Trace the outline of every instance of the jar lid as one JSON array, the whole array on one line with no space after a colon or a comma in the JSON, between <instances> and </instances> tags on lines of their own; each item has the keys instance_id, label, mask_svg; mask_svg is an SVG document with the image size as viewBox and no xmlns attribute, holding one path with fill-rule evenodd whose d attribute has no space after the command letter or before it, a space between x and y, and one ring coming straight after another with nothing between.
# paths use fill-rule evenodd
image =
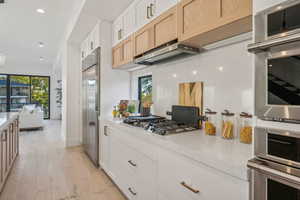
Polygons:
<instances>
[{"instance_id":1,"label":"jar lid","mask_svg":"<svg viewBox=\"0 0 300 200\"><path fill-rule=\"evenodd\" d=\"M212 109L207 108L205 112L205 114L209 114L213 115L217 114L217 112L210 110Z\"/></svg>"},{"instance_id":2,"label":"jar lid","mask_svg":"<svg viewBox=\"0 0 300 200\"><path fill-rule=\"evenodd\" d=\"M222 114L224 116L234 116L235 114L234 113L230 113L229 110L224 110L224 112L220 114Z\"/></svg>"},{"instance_id":3,"label":"jar lid","mask_svg":"<svg viewBox=\"0 0 300 200\"><path fill-rule=\"evenodd\" d=\"M253 116L251 114L244 112L243 111L240 115L240 117L245 118L252 118Z\"/></svg>"}]
</instances>

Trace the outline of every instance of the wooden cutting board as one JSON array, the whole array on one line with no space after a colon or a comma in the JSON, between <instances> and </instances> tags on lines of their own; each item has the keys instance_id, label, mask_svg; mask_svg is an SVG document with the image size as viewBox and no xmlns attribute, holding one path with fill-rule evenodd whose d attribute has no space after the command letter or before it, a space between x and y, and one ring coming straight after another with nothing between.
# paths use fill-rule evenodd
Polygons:
<instances>
[{"instance_id":1,"label":"wooden cutting board","mask_svg":"<svg viewBox=\"0 0 300 200\"><path fill-rule=\"evenodd\" d=\"M199 114L202 115L203 111L203 82L191 82L189 83L183 83L179 84L179 105L186 106L192 106L199 107Z\"/></svg>"}]
</instances>

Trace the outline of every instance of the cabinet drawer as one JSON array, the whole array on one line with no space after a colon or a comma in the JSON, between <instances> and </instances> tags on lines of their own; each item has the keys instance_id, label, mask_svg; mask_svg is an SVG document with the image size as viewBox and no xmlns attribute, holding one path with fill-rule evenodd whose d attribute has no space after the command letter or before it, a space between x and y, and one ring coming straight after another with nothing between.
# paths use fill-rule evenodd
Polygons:
<instances>
[{"instance_id":1,"label":"cabinet drawer","mask_svg":"<svg viewBox=\"0 0 300 200\"><path fill-rule=\"evenodd\" d=\"M248 182L230 176L214 169L198 163L196 163L183 157L176 155L170 152L164 151L159 156L159 165L158 169L159 173L159 190L168 198L174 200L180 200L184 199L189 200L213 200L226 199L235 200L248 199Z\"/></svg>"}]
</instances>

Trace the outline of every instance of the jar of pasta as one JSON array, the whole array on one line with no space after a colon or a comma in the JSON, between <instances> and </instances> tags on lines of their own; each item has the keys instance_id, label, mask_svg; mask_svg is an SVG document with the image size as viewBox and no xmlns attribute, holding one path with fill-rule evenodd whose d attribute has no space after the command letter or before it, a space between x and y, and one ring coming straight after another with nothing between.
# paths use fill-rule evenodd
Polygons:
<instances>
[{"instance_id":1,"label":"jar of pasta","mask_svg":"<svg viewBox=\"0 0 300 200\"><path fill-rule=\"evenodd\" d=\"M252 142L252 115L251 115L247 113L243 112L240 114L239 127L239 132L240 142L242 143L251 144Z\"/></svg>"},{"instance_id":2,"label":"jar of pasta","mask_svg":"<svg viewBox=\"0 0 300 200\"><path fill-rule=\"evenodd\" d=\"M209 109L206 109L205 116L207 117L207 121L206 119L204 126L205 126L205 132L208 136L209 135L215 136L216 134L217 117L217 112L215 112Z\"/></svg>"},{"instance_id":3,"label":"jar of pasta","mask_svg":"<svg viewBox=\"0 0 300 200\"><path fill-rule=\"evenodd\" d=\"M235 114L230 112L227 110L225 110L222 114L222 130L221 134L222 138L227 139L234 139L236 136L236 130L235 132L236 125Z\"/></svg>"}]
</instances>

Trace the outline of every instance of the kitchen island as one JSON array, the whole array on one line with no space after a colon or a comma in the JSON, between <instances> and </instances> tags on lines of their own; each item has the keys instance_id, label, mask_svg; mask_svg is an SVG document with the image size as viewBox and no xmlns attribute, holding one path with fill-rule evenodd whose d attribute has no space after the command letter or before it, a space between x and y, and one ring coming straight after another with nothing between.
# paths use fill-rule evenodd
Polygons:
<instances>
[{"instance_id":1,"label":"kitchen island","mask_svg":"<svg viewBox=\"0 0 300 200\"><path fill-rule=\"evenodd\" d=\"M11 170L13 166L14 162L18 155L19 151L19 114L15 112L3 112L1 113L0 114L0 192L1 192Z\"/></svg>"},{"instance_id":2,"label":"kitchen island","mask_svg":"<svg viewBox=\"0 0 300 200\"><path fill-rule=\"evenodd\" d=\"M135 127L113 120L101 120L101 137L100 164L129 199L133 196L139 195L141 199L157 199L161 200L194 199L230 199L235 200L248 199L249 195L249 179L247 166L247 162L252 156L252 145L243 144L237 140L225 140L218 136L209 136L205 135L203 130L192 131L185 133L163 136L157 135L146 131L141 128ZM133 176L138 177L134 181L126 182ZM123 174L129 174L133 171L132 176L123 177Z\"/></svg>"}]
</instances>

